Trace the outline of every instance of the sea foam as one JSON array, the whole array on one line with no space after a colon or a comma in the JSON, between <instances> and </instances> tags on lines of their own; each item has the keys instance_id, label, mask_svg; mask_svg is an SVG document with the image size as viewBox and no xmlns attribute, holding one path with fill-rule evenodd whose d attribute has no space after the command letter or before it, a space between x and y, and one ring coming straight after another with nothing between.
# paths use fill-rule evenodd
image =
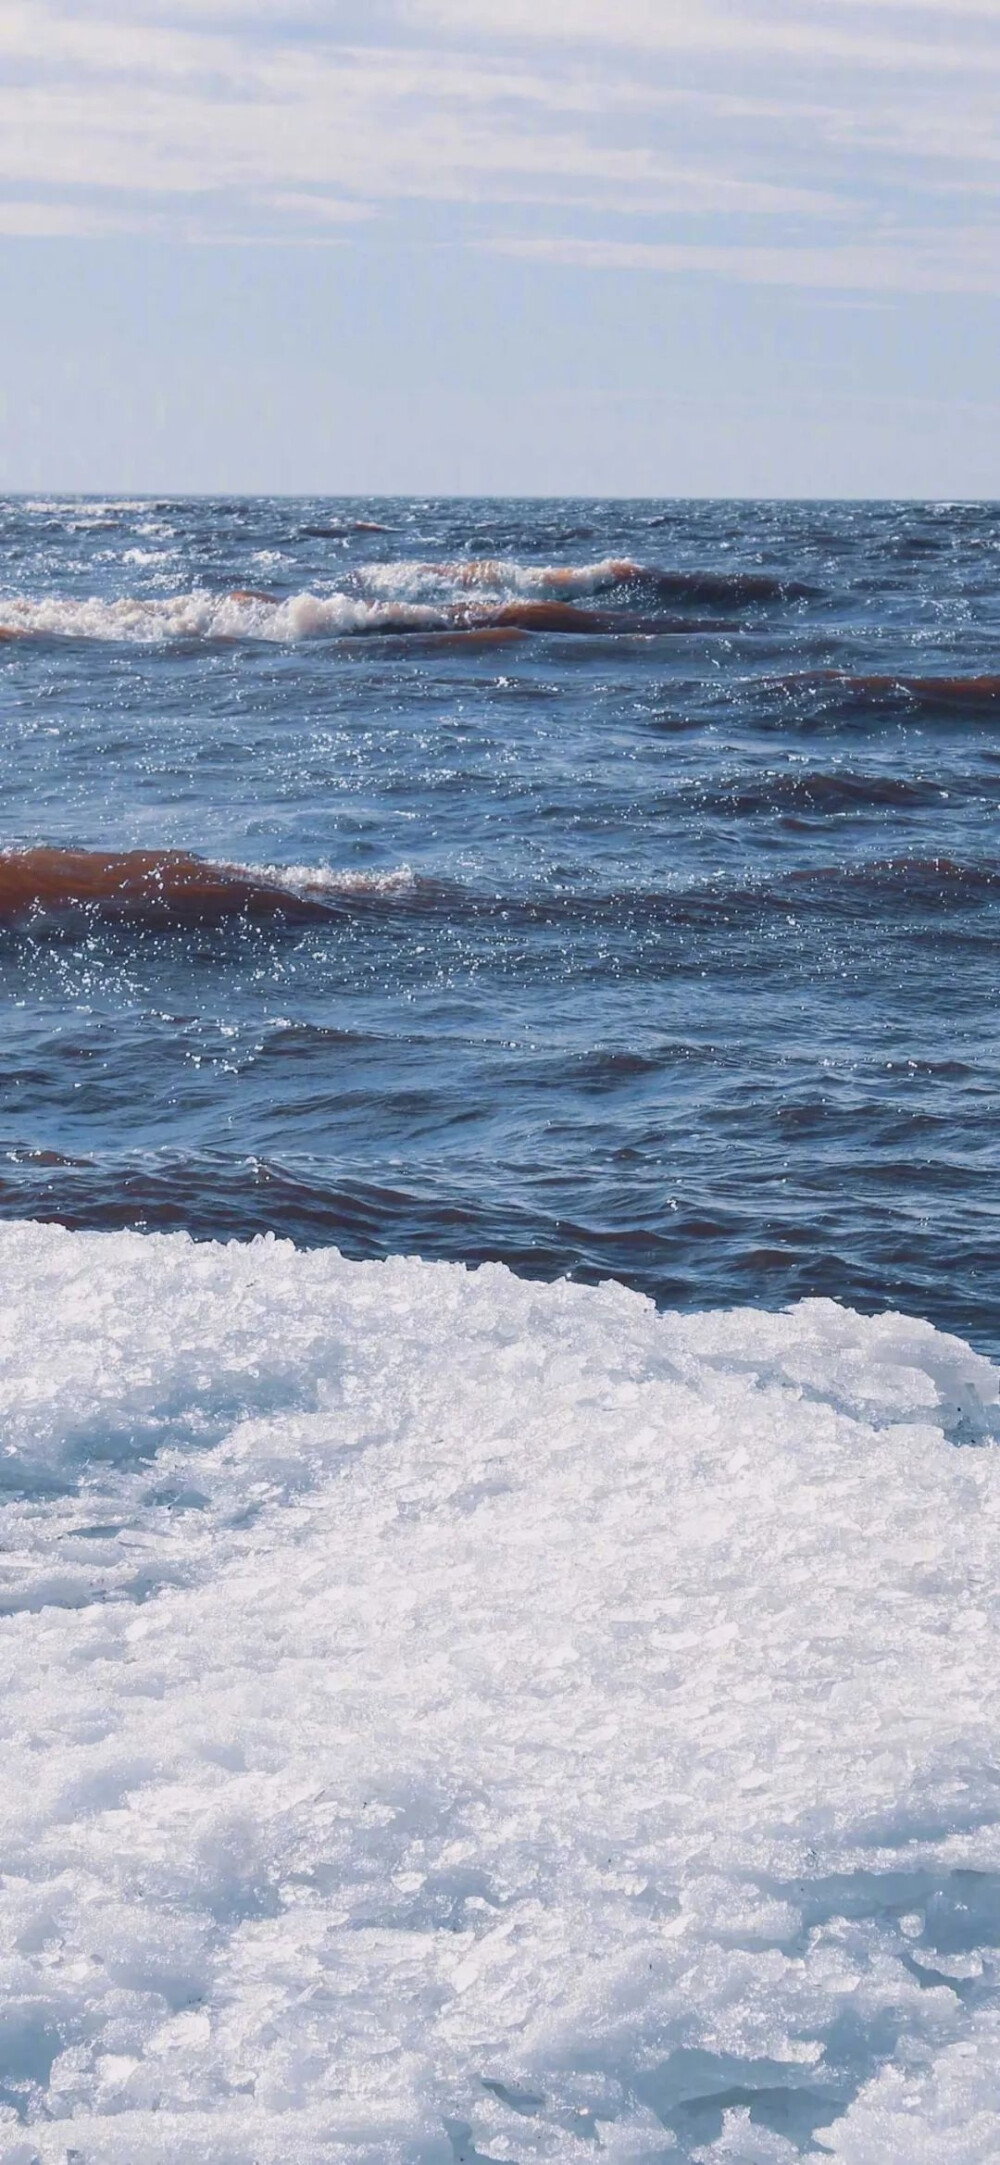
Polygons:
<instances>
[{"instance_id":1,"label":"sea foam","mask_svg":"<svg viewBox=\"0 0 1000 2165\"><path fill-rule=\"evenodd\" d=\"M175 595L129 595L117 597L0 596L0 638L64 638L144 644L245 640L293 643L308 639L485 628L495 624L570 630L575 624L572 601L636 582L641 572L630 560L607 559L588 566L524 565L501 558L452 562L364 564L350 570L345 589L318 593L307 589L283 597L245 588L223 593L197 588ZM124 561L139 564L145 553L132 549Z\"/></svg>"},{"instance_id":2,"label":"sea foam","mask_svg":"<svg viewBox=\"0 0 1000 2165\"><path fill-rule=\"evenodd\" d=\"M414 600L447 594L460 596L468 591L541 600L554 600L593 596L635 583L642 575L641 567L630 559L606 558L590 564L575 566L529 564L506 558L470 558L444 562L400 560L362 567L356 575L367 590L392 598Z\"/></svg>"},{"instance_id":3,"label":"sea foam","mask_svg":"<svg viewBox=\"0 0 1000 2165\"><path fill-rule=\"evenodd\" d=\"M310 638L334 638L365 633L440 629L451 621L441 610L398 601L384 602L338 593L321 596L305 590L282 600L244 590L222 595L198 589L171 597L129 596L118 598L15 597L0 602L0 633L8 638L66 638L146 644L256 639L287 644Z\"/></svg>"},{"instance_id":4,"label":"sea foam","mask_svg":"<svg viewBox=\"0 0 1000 2165\"><path fill-rule=\"evenodd\" d=\"M95 1235L24 1223L0 1226L4 1510L0 1940L4 2011L0 2157L8 2165L293 2165L365 2161L669 2159L787 2165L814 2145L848 2165L972 2165L1000 2151L996 2077L1000 1924L1000 1482L994 1369L958 1341L896 1315L867 1320L820 1300L774 1314L664 1315L620 1287L531 1286L497 1266L354 1262L276 1242L196 1246L185 1236Z\"/></svg>"}]
</instances>

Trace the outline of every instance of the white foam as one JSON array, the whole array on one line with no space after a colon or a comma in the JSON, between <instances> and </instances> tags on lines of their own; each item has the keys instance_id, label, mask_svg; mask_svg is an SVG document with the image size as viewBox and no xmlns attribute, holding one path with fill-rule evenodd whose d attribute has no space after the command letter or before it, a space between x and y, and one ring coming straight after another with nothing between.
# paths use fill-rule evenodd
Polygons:
<instances>
[{"instance_id":1,"label":"white foam","mask_svg":"<svg viewBox=\"0 0 1000 2165\"><path fill-rule=\"evenodd\" d=\"M118 513L137 513L149 509L149 499L102 499L78 497L69 499L53 498L34 498L22 500L17 506L21 512L51 516L68 516L80 519L103 519Z\"/></svg>"},{"instance_id":2,"label":"white foam","mask_svg":"<svg viewBox=\"0 0 1000 2165\"><path fill-rule=\"evenodd\" d=\"M1000 1456L990 1445L998 1379L986 1361L925 1325L807 1302L786 1316L659 1317L637 1296L408 1261L366 1266L268 1241L232 1246L0 1225L3 1463L16 1492L5 1506L0 1904L4 2064L0 2159L196 2165L453 2165L453 2159L791 2161L815 2130L844 2165L974 2165L1000 2154L996 2080L1000 1859Z\"/></svg>"},{"instance_id":3,"label":"white foam","mask_svg":"<svg viewBox=\"0 0 1000 2165\"><path fill-rule=\"evenodd\" d=\"M607 558L585 566L525 564L512 559L498 558L442 562L400 561L360 567L355 575L368 591L388 596L413 599L446 595L457 599L471 591L495 598L572 599L606 591L640 577L639 567L630 560Z\"/></svg>"},{"instance_id":4,"label":"white foam","mask_svg":"<svg viewBox=\"0 0 1000 2165\"><path fill-rule=\"evenodd\" d=\"M115 599L12 596L0 599L0 631L26 635L143 643L251 638L285 643L362 633L446 629L464 621L479 621L475 611L515 599L571 599L604 591L639 575L631 561L607 559L585 567L528 565L497 559L442 563L401 562L357 567L351 574L352 590L321 595L302 591L282 600L241 592L220 595L203 589L168 597L126 596ZM124 561L135 564L159 561L157 553L130 549Z\"/></svg>"},{"instance_id":5,"label":"white foam","mask_svg":"<svg viewBox=\"0 0 1000 2165\"><path fill-rule=\"evenodd\" d=\"M285 643L376 631L437 629L450 621L441 610L398 603L386 604L340 594L322 597L304 591L281 601L234 594L221 596L197 589L191 593L162 598L140 597L67 599L58 597L0 599L0 631L23 635L154 644L182 641L256 639Z\"/></svg>"},{"instance_id":6,"label":"white foam","mask_svg":"<svg viewBox=\"0 0 1000 2165\"><path fill-rule=\"evenodd\" d=\"M380 871L299 864L288 865L258 864L233 861L224 863L221 869L255 882L280 888L282 892L300 896L403 895L413 893L419 886L418 877L410 866L405 864Z\"/></svg>"}]
</instances>

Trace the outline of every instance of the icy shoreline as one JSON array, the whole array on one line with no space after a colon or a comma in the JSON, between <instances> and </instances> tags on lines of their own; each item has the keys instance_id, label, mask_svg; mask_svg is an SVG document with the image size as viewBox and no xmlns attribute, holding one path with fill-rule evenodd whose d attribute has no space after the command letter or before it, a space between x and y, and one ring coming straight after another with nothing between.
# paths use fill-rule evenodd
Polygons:
<instances>
[{"instance_id":1,"label":"icy shoreline","mask_svg":"<svg viewBox=\"0 0 1000 2165\"><path fill-rule=\"evenodd\" d=\"M620 1287L530 1286L495 1265L361 1264L267 1240L244 1246L0 1225L3 1433L0 2160L161 2165L318 2165L320 2160L702 2159L782 2165L817 2145L847 2165L984 2165L1000 2148L995 2069L1000 2029L1000 1470L994 1369L958 1341L898 1315L866 1320L819 1300L789 1312L664 1316Z\"/></svg>"}]
</instances>

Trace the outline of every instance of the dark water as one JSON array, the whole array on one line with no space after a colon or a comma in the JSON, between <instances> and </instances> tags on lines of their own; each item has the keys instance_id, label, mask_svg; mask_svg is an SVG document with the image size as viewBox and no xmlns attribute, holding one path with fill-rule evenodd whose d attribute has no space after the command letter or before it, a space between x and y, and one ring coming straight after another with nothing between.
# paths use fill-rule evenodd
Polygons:
<instances>
[{"instance_id":1,"label":"dark water","mask_svg":"<svg viewBox=\"0 0 1000 2165\"><path fill-rule=\"evenodd\" d=\"M617 1276L670 1305L770 1304L821 1292L863 1308L902 1307L996 1348L1000 873L1000 506L91 502L9 504L0 511L1 666L4 847L146 854L134 860L48 856L0 866L0 1210L80 1226L186 1226L200 1236L247 1236L265 1228L351 1253L501 1258L523 1273Z\"/></svg>"}]
</instances>

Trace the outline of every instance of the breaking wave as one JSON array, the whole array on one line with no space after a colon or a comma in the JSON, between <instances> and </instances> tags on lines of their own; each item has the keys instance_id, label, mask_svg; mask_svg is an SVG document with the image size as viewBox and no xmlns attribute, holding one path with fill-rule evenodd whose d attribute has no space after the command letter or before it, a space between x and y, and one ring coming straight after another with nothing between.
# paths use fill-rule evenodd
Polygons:
<instances>
[{"instance_id":1,"label":"breaking wave","mask_svg":"<svg viewBox=\"0 0 1000 2165\"><path fill-rule=\"evenodd\" d=\"M0 852L0 927L76 918L159 928L220 924L239 918L254 922L319 922L366 906L447 914L453 920L499 919L509 926L631 923L637 927L716 924L796 910L858 910L872 903L977 905L1000 894L1000 864L989 861L961 863L944 856L899 857L791 871L774 879L698 880L660 888L626 887L607 889L551 885L514 892L495 892L415 874L407 866L383 873L301 865L285 867L216 862L177 849L108 851L41 846Z\"/></svg>"},{"instance_id":2,"label":"breaking wave","mask_svg":"<svg viewBox=\"0 0 1000 2165\"><path fill-rule=\"evenodd\" d=\"M327 593L301 591L285 597L250 587L220 593L201 588L172 596L132 595L113 599L15 596L0 600L0 640L47 637L147 644L243 640L287 643L358 636L432 634L483 636L491 632L653 634L724 628L713 615L705 625L689 615L692 602L713 609L787 597L796 589L763 575L672 573L647 568L629 559L608 558L587 566L529 565L501 558L360 565L348 571L339 590ZM604 596L615 605L597 609L580 606ZM681 614L664 616L663 604L673 600Z\"/></svg>"},{"instance_id":3,"label":"breaking wave","mask_svg":"<svg viewBox=\"0 0 1000 2165\"><path fill-rule=\"evenodd\" d=\"M0 925L40 918L79 915L157 926L221 923L232 918L302 920L326 918L349 900L367 897L405 897L420 886L406 867L390 873L340 872L307 866L283 868L211 862L180 850L103 851L39 847L0 853Z\"/></svg>"},{"instance_id":4,"label":"breaking wave","mask_svg":"<svg viewBox=\"0 0 1000 2165\"><path fill-rule=\"evenodd\" d=\"M560 633L684 628L582 609L569 600L481 601L477 603L382 601L341 593L325 596L304 592L283 600L261 592L242 590L220 596L203 591L163 599L130 597L113 601L49 599L0 602L0 640L51 638L157 644L161 643L259 641L282 643L376 635L439 634L481 636L494 631Z\"/></svg>"},{"instance_id":5,"label":"breaking wave","mask_svg":"<svg viewBox=\"0 0 1000 2165\"><path fill-rule=\"evenodd\" d=\"M631 559L607 558L586 566L529 565L508 558L484 558L440 562L404 560L364 567L356 576L372 592L403 599L450 592L473 591L543 600L592 596L653 578Z\"/></svg>"},{"instance_id":6,"label":"breaking wave","mask_svg":"<svg viewBox=\"0 0 1000 2165\"><path fill-rule=\"evenodd\" d=\"M202 589L171 597L123 597L115 600L46 598L0 601L0 638L41 637L141 643L262 640L289 644L310 638L333 638L373 632L433 630L450 622L443 610L401 603L382 604L339 593L323 597L305 591L282 600L265 593L246 589L220 595Z\"/></svg>"}]
</instances>

